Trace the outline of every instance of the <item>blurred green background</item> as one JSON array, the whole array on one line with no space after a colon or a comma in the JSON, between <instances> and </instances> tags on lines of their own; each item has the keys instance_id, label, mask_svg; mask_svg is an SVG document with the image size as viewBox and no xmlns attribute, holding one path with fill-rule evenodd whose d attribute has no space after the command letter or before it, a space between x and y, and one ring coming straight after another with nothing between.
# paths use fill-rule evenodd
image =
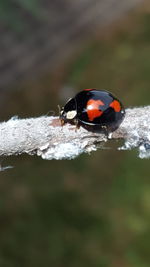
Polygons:
<instances>
[{"instance_id":1,"label":"blurred green background","mask_svg":"<svg viewBox=\"0 0 150 267\"><path fill-rule=\"evenodd\" d=\"M115 143L111 144L111 149L98 150L90 155L85 154L73 160L55 161L45 161L39 158L26 155L4 159L3 165L13 165L14 168L0 173L0 267L38 267L43 266L68 267L150 267L150 167L149 160L142 160L137 157L137 151L117 151ZM110 90L118 96L126 107L149 105L150 92L149 88L150 78L150 7L148 2L115 22L96 29L96 35L86 37L64 61L59 60L57 65L49 71L48 67L41 75L23 79L18 82L12 82L0 90L1 106L1 120L6 120L15 115L22 117L40 116L54 110L58 115L57 104L64 105L65 101L81 89L93 87ZM0 29L11 31L23 36L23 29L29 25L18 24L20 12L14 13L12 1L2 1L0 5L2 25ZM35 18L43 20L43 14L39 7L38 1L22 1L24 7ZM9 40L6 46L11 47ZM7 75L7 64L5 70Z\"/></svg>"}]
</instances>

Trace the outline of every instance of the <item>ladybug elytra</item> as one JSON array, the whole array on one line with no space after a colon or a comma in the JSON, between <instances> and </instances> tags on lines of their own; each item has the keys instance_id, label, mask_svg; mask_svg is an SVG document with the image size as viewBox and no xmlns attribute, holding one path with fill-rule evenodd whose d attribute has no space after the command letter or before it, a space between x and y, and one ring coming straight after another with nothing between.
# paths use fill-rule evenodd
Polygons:
<instances>
[{"instance_id":1,"label":"ladybug elytra","mask_svg":"<svg viewBox=\"0 0 150 267\"><path fill-rule=\"evenodd\" d=\"M74 98L69 99L65 106L61 109L60 114L60 119L62 125L67 122L75 125L78 127L82 126L87 129L93 131L101 131L103 130L109 132L116 130L122 121L125 115L125 111L121 102L109 92L104 90L92 89L86 89L76 94Z\"/></svg>"}]
</instances>

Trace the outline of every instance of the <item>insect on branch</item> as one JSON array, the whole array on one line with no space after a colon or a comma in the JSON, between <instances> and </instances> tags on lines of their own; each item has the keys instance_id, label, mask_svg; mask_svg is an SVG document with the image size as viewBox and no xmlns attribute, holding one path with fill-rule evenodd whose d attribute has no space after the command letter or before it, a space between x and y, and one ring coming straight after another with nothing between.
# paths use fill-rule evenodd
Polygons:
<instances>
[{"instance_id":1,"label":"insect on branch","mask_svg":"<svg viewBox=\"0 0 150 267\"><path fill-rule=\"evenodd\" d=\"M72 159L78 156L82 153L95 151L99 146L96 145L109 140L107 139L114 139L112 140L123 139L124 141L124 145L121 149L127 149L138 148L140 158L146 158L150 157L150 106L137 108L126 109L126 114L124 119L118 129L107 136L103 133L98 133L89 131L81 127L75 131L76 126L67 123L62 127L58 117L52 117L44 116L36 118L21 119L13 118L5 122L0 123L0 156L21 155L19 154L25 153L32 155L36 155L48 160L55 159L59 160L64 159Z\"/></svg>"}]
</instances>

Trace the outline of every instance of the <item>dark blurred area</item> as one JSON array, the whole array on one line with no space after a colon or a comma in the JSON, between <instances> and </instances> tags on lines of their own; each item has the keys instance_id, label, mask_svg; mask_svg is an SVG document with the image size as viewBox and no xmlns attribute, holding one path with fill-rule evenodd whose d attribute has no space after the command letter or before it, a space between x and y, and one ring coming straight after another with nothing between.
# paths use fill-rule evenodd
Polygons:
<instances>
[{"instance_id":1,"label":"dark blurred area","mask_svg":"<svg viewBox=\"0 0 150 267\"><path fill-rule=\"evenodd\" d=\"M117 151L118 143L112 142L104 148L89 155L85 154L71 161L45 161L40 158L24 155L3 159L3 166L11 165L15 167L0 173L0 267L45 267L49 266L62 267L150 267L150 261L150 169L149 160L142 160L137 157L137 151ZM58 114L57 105L62 105L77 92L84 88L96 88L109 90L118 96L126 107L149 105L150 95L150 5L149 1L131 0L127 1L111 0L80 0L72 1L66 0L44 1L34 0L5 0L0 2L0 103L1 121L9 119L16 114L21 118L40 116L44 114Z\"/></svg>"}]
</instances>

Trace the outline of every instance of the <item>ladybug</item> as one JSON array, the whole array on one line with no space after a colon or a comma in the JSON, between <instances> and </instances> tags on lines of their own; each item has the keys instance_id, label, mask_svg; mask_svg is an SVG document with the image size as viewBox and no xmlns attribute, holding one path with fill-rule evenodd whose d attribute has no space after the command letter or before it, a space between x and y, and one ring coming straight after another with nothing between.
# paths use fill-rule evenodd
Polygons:
<instances>
[{"instance_id":1,"label":"ladybug","mask_svg":"<svg viewBox=\"0 0 150 267\"><path fill-rule=\"evenodd\" d=\"M121 102L114 96L109 92L104 90L92 89L86 89L76 94L74 98L69 99L65 106L60 110L60 120L62 125L68 122L77 126L78 127L82 126L87 129L93 131L102 131L111 132L117 129L123 119L125 115L125 111L123 106Z\"/></svg>"}]
</instances>

